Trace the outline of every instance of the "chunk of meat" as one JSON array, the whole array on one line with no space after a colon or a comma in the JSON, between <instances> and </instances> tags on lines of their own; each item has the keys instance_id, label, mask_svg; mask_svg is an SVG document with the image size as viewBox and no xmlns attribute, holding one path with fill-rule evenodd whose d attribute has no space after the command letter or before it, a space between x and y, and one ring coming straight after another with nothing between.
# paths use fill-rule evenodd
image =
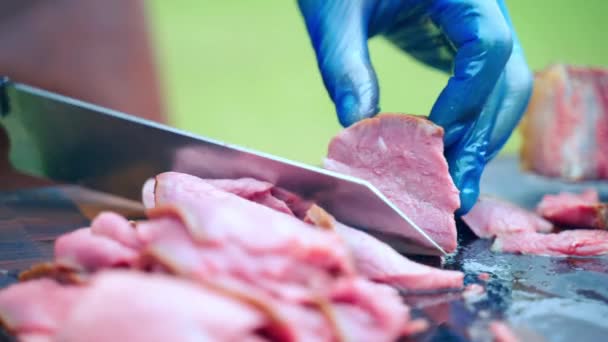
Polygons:
<instances>
[{"instance_id":1,"label":"chunk of meat","mask_svg":"<svg viewBox=\"0 0 608 342\"><path fill-rule=\"evenodd\" d=\"M594 256L608 254L608 231L602 230L584 230L569 230L558 233L543 234L534 232L525 232L501 235L498 236L491 247L493 251L511 253L551 256Z\"/></svg>"},{"instance_id":2,"label":"chunk of meat","mask_svg":"<svg viewBox=\"0 0 608 342\"><path fill-rule=\"evenodd\" d=\"M524 169L549 177L556 177L572 181L608 178L608 69L585 67L561 64L555 64L540 72L536 73L534 89L528 108L522 120L522 137L521 162Z\"/></svg>"},{"instance_id":3,"label":"chunk of meat","mask_svg":"<svg viewBox=\"0 0 608 342\"><path fill-rule=\"evenodd\" d=\"M546 219L560 226L575 228L583 228L608 229L608 204L600 202L598 194L594 189L589 189L579 194L564 192L553 195L545 195L537 207L537 212Z\"/></svg>"},{"instance_id":4,"label":"chunk of meat","mask_svg":"<svg viewBox=\"0 0 608 342\"><path fill-rule=\"evenodd\" d=\"M460 206L459 193L452 180L448 171L448 165L443 154L443 129L421 116L398 114L381 114L375 117L363 120L345 129L332 139L323 165L327 169L367 180L377 188L446 251L453 252L457 245L457 236L454 213ZM396 230L383 233L390 233L407 238L412 238L415 232Z\"/></svg>"},{"instance_id":5,"label":"chunk of meat","mask_svg":"<svg viewBox=\"0 0 608 342\"><path fill-rule=\"evenodd\" d=\"M75 231L62 235L55 241L54 252L56 262L65 266L73 268L77 270L91 272L105 267L126 266L130 265L137 261L138 255L137 251L125 246L109 237L101 235L93 234L91 228L82 228Z\"/></svg>"},{"instance_id":6,"label":"chunk of meat","mask_svg":"<svg viewBox=\"0 0 608 342\"><path fill-rule=\"evenodd\" d=\"M550 232L553 228L552 224L536 214L507 201L492 196L482 195L478 200L471 210L467 214L462 216L463 220L472 231L480 238L490 238L498 235L517 232L531 231L540 232Z\"/></svg>"}]
</instances>

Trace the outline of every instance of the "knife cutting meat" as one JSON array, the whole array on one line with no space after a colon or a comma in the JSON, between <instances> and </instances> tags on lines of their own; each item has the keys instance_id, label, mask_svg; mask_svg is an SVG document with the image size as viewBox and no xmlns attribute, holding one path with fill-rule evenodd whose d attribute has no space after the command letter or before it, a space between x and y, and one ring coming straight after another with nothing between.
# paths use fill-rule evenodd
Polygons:
<instances>
[{"instance_id":1,"label":"knife cutting meat","mask_svg":"<svg viewBox=\"0 0 608 342\"><path fill-rule=\"evenodd\" d=\"M445 248L444 235L429 234L428 219L439 215L417 215L406 210L407 206L399 202L399 196L390 196L390 190L381 186L385 179L401 177L386 173L374 181L374 174L361 173L358 169L365 169L371 166L347 160L348 153L358 154L357 146L345 152L330 152L328 168L336 167L340 173L310 167L272 156L192 135L82 101L81 95L71 98L16 82L7 82L4 87L5 96L3 125L8 131L12 143L11 163L22 171L63 181L76 183L133 198L140 196L142 181L164 170L181 170L204 177L220 178L224 181L242 181L250 177L255 181L264 181L277 188L280 193L294 191L298 196L288 198L303 198L305 202L313 200L325 208L334 216L310 207L303 217L299 217L296 208L289 207L290 201L280 204L306 223L318 225L324 229L336 218L338 227L344 222L367 230L378 231L401 232L408 243L403 250L410 253L442 254L446 249L451 251L455 245ZM483 112L474 120L470 120L470 125L464 134L461 122L455 124L443 122L443 126L447 128L446 147L450 169L464 199L462 213L467 212L477 199L477 181L485 164L503 144L505 138L515 126L523 109L515 106L508 109L522 109L518 114L505 111L501 104L505 99L492 93L490 97L496 106ZM367 112L366 105L377 106L377 92L374 78L345 86L334 82L337 78L342 79L342 68L349 67L347 62L320 66L331 96L335 103L342 123L353 128L370 126L367 119L358 126L353 124L352 120L358 121L367 116L376 114L376 108ZM318 45L318 41L337 36L332 33L349 28L349 23L356 22L356 10L363 2L352 2L348 8L341 8L338 1L321 9L314 1L301 1L300 6L308 26L318 58L325 61L326 55L332 55L338 63L343 54L331 52L332 45ZM365 253L379 246L390 251L388 247L370 237L374 243L361 241L344 232L357 232L352 230L333 227L347 236L346 241L353 250L355 261L361 269L361 260L369 262ZM431 118L438 122L445 121L442 115L458 118L460 113L440 113L444 107L442 101L453 107L448 98L458 94L457 87L448 87L437 105ZM127 283L138 280L108 274L108 278L101 277L93 283L94 294L99 294L112 289L112 281ZM286 327L272 321L261 325L244 326L242 332L249 334L252 327L281 340ZM378 11L374 12L379 22L391 22L382 17L397 11L412 15L411 8L404 8L396 2L386 1L382 5L388 12ZM501 96L518 87L526 88L525 77L523 84L512 84L498 73L491 77L488 72L485 77L498 79ZM479 10L489 17L498 16L510 24L503 2ZM516 46L515 58L511 59L509 71L519 70L520 74L525 76L525 65ZM263 198L272 202L256 202L259 197L245 198L258 204L281 203L282 199L271 192L263 192ZM363 72L369 75L374 75L365 53L361 58L365 67L351 69L351 76ZM347 39L351 44L363 41L368 37L359 37L348 30L337 39ZM65 235L65 241L74 236L75 249L63 249L69 253L77 253L81 237L88 236L85 230L83 235ZM387 149L385 136L381 133L376 141L385 142L373 147L379 155ZM448 200L440 213L451 219L453 201ZM310 24L326 21L333 23L326 32ZM385 30L375 27L389 36L407 37L392 28ZM403 331L417 332L423 325L411 323ZM235 307L234 312L239 312L244 317L252 317L256 314ZM449 26L458 23L455 18L441 18L442 23ZM490 150L478 150L470 148L480 143L484 147L489 140ZM495 136L481 136L479 132L493 132L487 127L495 127ZM164 209L167 216L180 216L184 213ZM376 271L387 265L383 262L376 262L371 270ZM41 5L35 13L48 15L48 9ZM68 122L74 130L63 134L48 134L65 131ZM401 270L406 274L417 266L410 264ZM358 300L366 301L365 291L360 289ZM384 325L384 332L390 332L397 325ZM439 201L435 198L413 198L414 204L418 200ZM498 46L511 44L498 36ZM131 228L119 224L127 235L132 233ZM360 96L359 90L369 87L373 90ZM483 47L484 40L497 38L491 35L479 39ZM487 154L488 159L466 162ZM524 105L526 95L514 101ZM75 156L84 158L84 163L75 163ZM174 287L175 293L182 293L187 289ZM191 229L190 222L182 216L183 223ZM452 57L458 59L459 51L451 51ZM57 296L62 298L64 289L57 289ZM344 334L346 330L333 326L334 330ZM416 172L424 173L421 169L412 171L412 177L416 178ZM246 171L237 162L249 164ZM228 299L244 300L233 294ZM338 145L345 144L345 139L338 138ZM349 177L344 174L352 173L362 178ZM400 279L406 284L412 284L406 277ZM349 15L344 15L336 9L346 10ZM151 141L155 142L151 146L141 147ZM449 240L455 239L455 235L447 234ZM428 159L422 152L419 160ZM348 316L337 316L347 322ZM106 229L115 233L111 224ZM497 63L498 71L505 63ZM151 214L160 215L149 219L160 219L162 214ZM157 290L162 289L160 278ZM459 94L458 102L468 103L460 98ZM303 323L306 314L299 317ZM300 334L295 328L291 333ZM109 257L116 257L122 254L113 254ZM339 305L339 299L331 305ZM476 96L485 91L472 93ZM424 267L419 272L428 272ZM458 39L453 35L447 39ZM143 113L154 113L152 109ZM390 148L394 146L388 138ZM414 9L414 15L421 15ZM264 304L272 304L271 299ZM488 26L488 33L493 30ZM371 93L372 99L366 98ZM360 231L355 234L366 234ZM347 89L354 85L355 89ZM66 333L74 333L75 329Z\"/></svg>"}]
</instances>

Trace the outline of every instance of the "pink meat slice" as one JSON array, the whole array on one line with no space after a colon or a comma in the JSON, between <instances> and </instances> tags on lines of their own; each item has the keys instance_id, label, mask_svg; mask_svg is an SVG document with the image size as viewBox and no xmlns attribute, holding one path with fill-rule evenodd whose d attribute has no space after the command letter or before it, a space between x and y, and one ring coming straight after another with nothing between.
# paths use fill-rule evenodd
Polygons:
<instances>
[{"instance_id":1,"label":"pink meat slice","mask_svg":"<svg viewBox=\"0 0 608 342\"><path fill-rule=\"evenodd\" d=\"M65 287L50 279L43 278L11 285L0 292L0 318L3 324L13 333L17 335L23 334L32 336L37 335L41 338L52 335L68 316L72 308L81 296L82 290L76 287Z\"/></svg>"},{"instance_id":2,"label":"pink meat slice","mask_svg":"<svg viewBox=\"0 0 608 342\"><path fill-rule=\"evenodd\" d=\"M492 196L482 195L472 209L466 215L462 216L463 220L472 231L480 238L490 238L498 235L519 232L531 231L532 232L549 232L553 229L553 225L549 222L533 212L529 211L514 204Z\"/></svg>"},{"instance_id":3,"label":"pink meat slice","mask_svg":"<svg viewBox=\"0 0 608 342\"><path fill-rule=\"evenodd\" d=\"M55 261L59 264L73 268L82 271L94 271L106 267L127 266L133 264L138 258L138 252L106 236L94 234L90 228L82 228L60 236L55 242L54 251Z\"/></svg>"},{"instance_id":4,"label":"pink meat slice","mask_svg":"<svg viewBox=\"0 0 608 342\"><path fill-rule=\"evenodd\" d=\"M170 341L238 341L250 336L265 324L265 318L254 309L234 299L211 292L200 286L190 282L159 274L147 274L129 271L104 271L96 276L92 283L80 299L68 318L57 332L57 339L63 341ZM170 300L166 300L169 293Z\"/></svg>"},{"instance_id":5,"label":"pink meat slice","mask_svg":"<svg viewBox=\"0 0 608 342\"><path fill-rule=\"evenodd\" d=\"M452 180L448 171L448 165L443 154L443 129L420 116L400 114L382 114L372 118L363 120L343 130L329 143L328 154L323 165L327 169L367 180L376 187L416 223L447 252L455 251L457 244L457 236L454 213L460 206L459 193ZM384 232L410 238L411 232L403 231Z\"/></svg>"},{"instance_id":6,"label":"pink meat slice","mask_svg":"<svg viewBox=\"0 0 608 342\"><path fill-rule=\"evenodd\" d=\"M358 270L367 277L375 281L381 282L405 290L435 290L453 288L462 288L464 275L461 271L444 270L428 266L411 261L397 252L385 243L368 234L338 223L335 228L344 239L354 253L355 263Z\"/></svg>"},{"instance_id":7,"label":"pink meat slice","mask_svg":"<svg viewBox=\"0 0 608 342\"><path fill-rule=\"evenodd\" d=\"M564 192L553 195L545 195L537 207L537 212L546 219L558 225L567 227L580 228L608 229L608 204L600 202L598 194L594 189L589 189L579 194Z\"/></svg>"},{"instance_id":8,"label":"pink meat slice","mask_svg":"<svg viewBox=\"0 0 608 342\"><path fill-rule=\"evenodd\" d=\"M274 185L271 183L258 180L251 178L240 178L238 179L206 179L207 182L225 191L235 194L239 196L266 206L281 212L292 214L292 212L285 202L275 197L272 192Z\"/></svg>"},{"instance_id":9,"label":"pink meat slice","mask_svg":"<svg viewBox=\"0 0 608 342\"><path fill-rule=\"evenodd\" d=\"M348 341L368 341L389 342L394 341L394 336L400 336L407 327L410 319L409 308L403 304L396 290L386 285L373 283L362 279L343 279L334 285L331 291L333 313L339 330L342 334L343 340Z\"/></svg>"},{"instance_id":10,"label":"pink meat slice","mask_svg":"<svg viewBox=\"0 0 608 342\"><path fill-rule=\"evenodd\" d=\"M463 286L464 273L457 271L450 271L431 267L411 261L397 252L385 243L366 233L352 228L340 223L320 208L283 189L277 188L274 193L280 198L285 199L285 204L289 203L288 207L302 219L309 223L327 228L330 226L344 240L351 252L358 272L370 279L406 290L436 290L450 288L459 288ZM240 190L239 186L249 185L237 180L222 180L224 190L246 197L246 191ZM320 209L312 212L317 214L315 218L310 217L313 208ZM247 183L257 181L248 178ZM266 184L265 182L260 182L259 188Z\"/></svg>"},{"instance_id":11,"label":"pink meat slice","mask_svg":"<svg viewBox=\"0 0 608 342\"><path fill-rule=\"evenodd\" d=\"M330 231L321 231L293 217L242 198L213 186L199 178L180 173L168 172L156 176L155 195L156 205L176 205L188 212L191 222L187 225L191 235L202 242L210 242L235 243L244 247L252 253L264 253L273 252L298 259L303 263L314 265L332 272L349 273L354 271L348 250L338 235Z\"/></svg>"},{"instance_id":12,"label":"pink meat slice","mask_svg":"<svg viewBox=\"0 0 608 342\"><path fill-rule=\"evenodd\" d=\"M93 234L107 237L129 248L138 249L142 246L139 240L138 240L136 231L129 221L119 214L112 212L101 212L91 223L91 231Z\"/></svg>"},{"instance_id":13,"label":"pink meat slice","mask_svg":"<svg viewBox=\"0 0 608 342\"><path fill-rule=\"evenodd\" d=\"M498 236L491 247L493 251L511 253L551 256L595 256L608 254L608 231L602 230L581 230L568 230L557 233L544 234L533 232L525 232L501 235Z\"/></svg>"}]
</instances>

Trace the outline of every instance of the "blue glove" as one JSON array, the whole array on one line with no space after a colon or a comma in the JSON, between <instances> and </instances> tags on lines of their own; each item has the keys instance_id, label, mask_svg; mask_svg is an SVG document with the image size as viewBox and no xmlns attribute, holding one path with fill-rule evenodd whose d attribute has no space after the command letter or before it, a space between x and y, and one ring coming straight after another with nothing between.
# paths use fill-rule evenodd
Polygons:
<instances>
[{"instance_id":1,"label":"blue glove","mask_svg":"<svg viewBox=\"0 0 608 342\"><path fill-rule=\"evenodd\" d=\"M367 40L374 36L382 36L419 61L452 75L432 108L429 118L445 129L445 153L453 180L460 191L461 205L458 214L465 215L477 200L479 193L479 181L484 167L501 149L517 125L526 108L532 89L533 77L526 62L503 0L299 0L299 5L315 50L318 64L327 90L335 105L340 123L345 127L379 112L379 92L377 79L369 57Z\"/></svg>"}]
</instances>

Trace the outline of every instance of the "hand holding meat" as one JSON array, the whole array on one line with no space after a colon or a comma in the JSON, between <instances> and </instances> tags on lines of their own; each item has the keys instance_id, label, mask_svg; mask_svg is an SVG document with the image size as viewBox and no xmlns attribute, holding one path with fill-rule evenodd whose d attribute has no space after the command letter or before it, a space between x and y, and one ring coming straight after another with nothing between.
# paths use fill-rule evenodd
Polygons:
<instances>
[{"instance_id":1,"label":"hand holding meat","mask_svg":"<svg viewBox=\"0 0 608 342\"><path fill-rule=\"evenodd\" d=\"M319 67L327 90L335 105L340 124L348 126L362 119L376 115L380 111L378 82L369 57L367 42L368 38L382 36L413 57L431 67L453 74L431 110L430 119L445 129L446 155L454 181L461 192L461 214L467 213L478 197L478 182L485 165L500 150L518 123L527 105L532 89L532 75L527 65L517 37L513 29L504 1L474 1L434 0L428 1L370 0L334 1L298 0L315 51Z\"/></svg>"}]
</instances>

